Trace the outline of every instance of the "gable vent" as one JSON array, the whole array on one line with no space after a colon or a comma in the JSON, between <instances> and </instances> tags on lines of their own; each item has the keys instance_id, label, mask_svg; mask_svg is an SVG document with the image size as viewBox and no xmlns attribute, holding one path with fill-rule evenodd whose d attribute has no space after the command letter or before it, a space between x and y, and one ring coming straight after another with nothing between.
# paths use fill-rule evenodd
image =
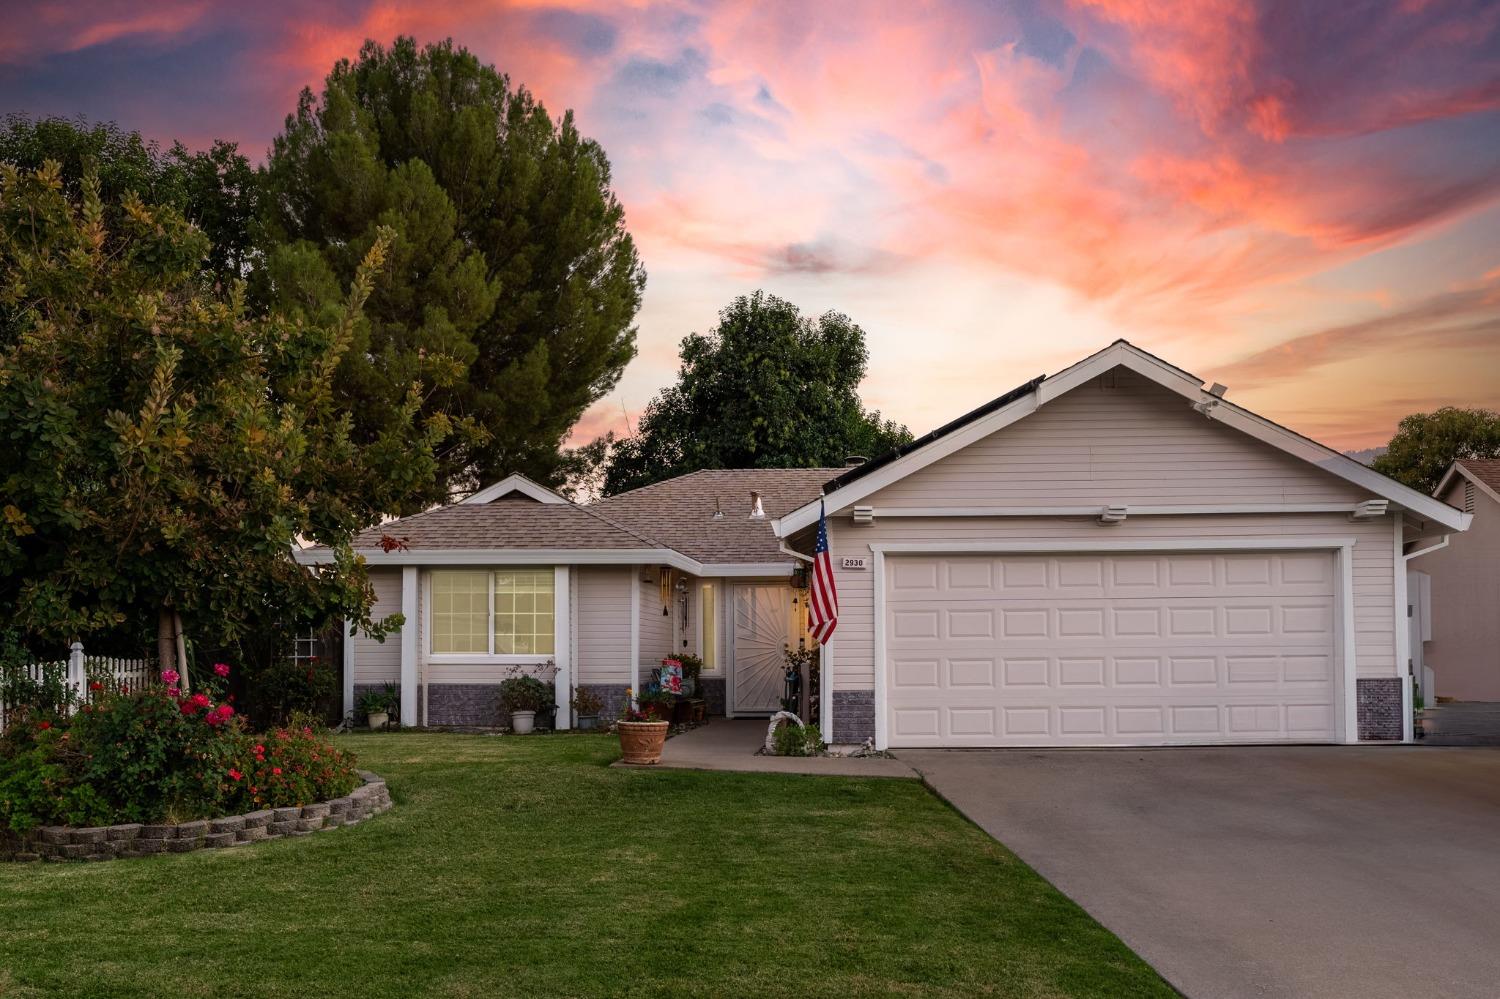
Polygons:
<instances>
[{"instance_id":1,"label":"gable vent","mask_svg":"<svg viewBox=\"0 0 1500 999\"><path fill-rule=\"evenodd\" d=\"M1465 480L1464 512L1471 514L1475 512L1475 495L1476 491L1473 482Z\"/></svg>"}]
</instances>

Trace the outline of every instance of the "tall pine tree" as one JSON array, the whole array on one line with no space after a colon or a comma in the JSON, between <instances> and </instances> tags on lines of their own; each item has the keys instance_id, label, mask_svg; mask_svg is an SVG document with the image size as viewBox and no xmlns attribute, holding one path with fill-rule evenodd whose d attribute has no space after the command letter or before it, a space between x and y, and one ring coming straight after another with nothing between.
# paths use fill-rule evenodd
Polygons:
<instances>
[{"instance_id":1,"label":"tall pine tree","mask_svg":"<svg viewBox=\"0 0 1500 999\"><path fill-rule=\"evenodd\" d=\"M366 334L341 363L336 387L354 415L356 437L373 440L399 415L406 385L419 380L430 388L422 410L452 414L456 431L442 457L433 501L513 471L556 484L564 474L563 440L584 409L611 390L636 350L634 321L646 279L610 183L610 166L600 145L578 134L570 111L555 121L531 94L450 41L419 49L413 40L400 37L390 49L368 41L355 62L339 61L318 97L305 90L265 166L265 266L255 283L256 295L282 308L320 315L335 307L381 226L394 232L386 275L366 305Z\"/></svg>"}]
</instances>

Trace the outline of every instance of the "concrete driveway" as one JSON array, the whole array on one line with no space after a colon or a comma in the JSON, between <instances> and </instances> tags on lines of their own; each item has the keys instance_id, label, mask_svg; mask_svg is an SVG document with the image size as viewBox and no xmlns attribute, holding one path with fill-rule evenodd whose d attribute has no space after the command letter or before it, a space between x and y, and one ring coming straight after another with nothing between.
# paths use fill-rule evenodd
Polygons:
<instances>
[{"instance_id":1,"label":"concrete driveway","mask_svg":"<svg viewBox=\"0 0 1500 999\"><path fill-rule=\"evenodd\" d=\"M898 751L935 790L1116 933L1178 989L1195 999L1259 996L1337 997L1500 996L1500 749L1393 747L1280 747L1194 749L1031 751Z\"/></svg>"}]
</instances>

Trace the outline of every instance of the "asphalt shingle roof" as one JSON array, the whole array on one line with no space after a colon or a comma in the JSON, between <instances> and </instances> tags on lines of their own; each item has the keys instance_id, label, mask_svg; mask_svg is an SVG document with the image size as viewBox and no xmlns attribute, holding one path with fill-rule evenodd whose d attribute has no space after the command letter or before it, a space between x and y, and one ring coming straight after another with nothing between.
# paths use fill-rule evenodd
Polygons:
<instances>
[{"instance_id":1,"label":"asphalt shingle roof","mask_svg":"<svg viewBox=\"0 0 1500 999\"><path fill-rule=\"evenodd\" d=\"M838 469L822 468L771 469L701 470L600 500L589 508L602 513L613 521L648 536L689 557L704 563L771 563L795 561L780 551L770 522L819 497L822 485ZM766 518L750 519L751 491L760 492ZM723 518L713 517L721 509Z\"/></svg>"},{"instance_id":2,"label":"asphalt shingle roof","mask_svg":"<svg viewBox=\"0 0 1500 999\"><path fill-rule=\"evenodd\" d=\"M1474 477L1495 491L1500 492L1500 459L1461 459L1457 462Z\"/></svg>"},{"instance_id":3,"label":"asphalt shingle roof","mask_svg":"<svg viewBox=\"0 0 1500 999\"><path fill-rule=\"evenodd\" d=\"M448 505L366 529L354 538L355 549L377 548L384 535L402 540L411 549L477 549L496 548L519 549L636 549L662 547L659 543L632 531L589 509L571 504L545 504L526 497L506 496L489 503Z\"/></svg>"}]
</instances>

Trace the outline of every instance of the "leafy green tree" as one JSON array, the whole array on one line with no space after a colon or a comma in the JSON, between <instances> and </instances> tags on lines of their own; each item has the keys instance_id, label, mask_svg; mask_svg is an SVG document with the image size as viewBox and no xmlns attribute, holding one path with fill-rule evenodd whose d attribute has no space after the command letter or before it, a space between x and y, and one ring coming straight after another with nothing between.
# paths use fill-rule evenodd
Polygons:
<instances>
[{"instance_id":1,"label":"leafy green tree","mask_svg":"<svg viewBox=\"0 0 1500 999\"><path fill-rule=\"evenodd\" d=\"M1385 453L1375 459L1371 466L1376 470L1421 491L1429 493L1433 491L1452 462L1459 459L1500 458L1500 413L1480 408L1449 407L1440 408L1431 413L1417 413L1402 419Z\"/></svg>"},{"instance_id":2,"label":"leafy green tree","mask_svg":"<svg viewBox=\"0 0 1500 999\"><path fill-rule=\"evenodd\" d=\"M695 470L715 468L770 468L838 466L851 454L872 456L912 440L909 430L863 407L857 391L866 371L868 356L863 330L848 317L834 311L812 320L786 301L759 291L736 299L720 313L717 327L707 334L691 334L681 342L678 382L655 396L642 416L635 435L614 444L605 476L604 493L611 495Z\"/></svg>"},{"instance_id":3,"label":"leafy green tree","mask_svg":"<svg viewBox=\"0 0 1500 999\"><path fill-rule=\"evenodd\" d=\"M333 304L381 229L392 230L390 272L367 304L368 325L340 365L335 390L353 414L355 440L373 439L406 402L406 386L417 378L430 388L421 411L454 415L456 432L440 459L437 489L425 502L514 471L554 484L567 475L560 443L585 409L612 389L635 350L634 322L645 278L610 184L610 167L600 145L579 135L570 112L555 121L528 92L450 41L420 49L407 37L387 49L367 41L357 61L336 63L319 98L306 90L275 143L265 171L267 266L256 288L267 301L314 316Z\"/></svg>"},{"instance_id":4,"label":"leafy green tree","mask_svg":"<svg viewBox=\"0 0 1500 999\"><path fill-rule=\"evenodd\" d=\"M126 193L118 213L106 212L93 174L84 174L77 199L68 194L56 162L32 173L0 165L0 612L23 633L55 644L77 637L128 635L154 619L208 642L231 641L271 619L302 627L344 616L381 630L370 618L371 594L364 568L348 545L354 532L431 485L445 419L418 420L419 386L410 386L399 419L374 441L357 442L332 390L333 372L357 338L361 310L387 246L377 235L356 273L342 309L327 323L246 316L241 283L227 297L209 293L198 276L210 242L172 206L148 206ZM332 546L336 564L315 574L296 564L291 553L298 537Z\"/></svg>"},{"instance_id":5,"label":"leafy green tree","mask_svg":"<svg viewBox=\"0 0 1500 999\"><path fill-rule=\"evenodd\" d=\"M117 232L125 194L134 193L146 204L174 207L207 236L210 244L201 268L210 281L225 289L247 275L252 262L252 229L259 212L259 181L255 170L234 144L217 140L208 151L192 152L177 142L166 152L134 131L126 132L113 123L90 123L53 117L33 119L23 115L8 115L0 127L0 163L8 163L23 171L35 171L51 160L59 164L67 190L75 198L81 197L83 177L90 172L97 180L109 233Z\"/></svg>"}]
</instances>

